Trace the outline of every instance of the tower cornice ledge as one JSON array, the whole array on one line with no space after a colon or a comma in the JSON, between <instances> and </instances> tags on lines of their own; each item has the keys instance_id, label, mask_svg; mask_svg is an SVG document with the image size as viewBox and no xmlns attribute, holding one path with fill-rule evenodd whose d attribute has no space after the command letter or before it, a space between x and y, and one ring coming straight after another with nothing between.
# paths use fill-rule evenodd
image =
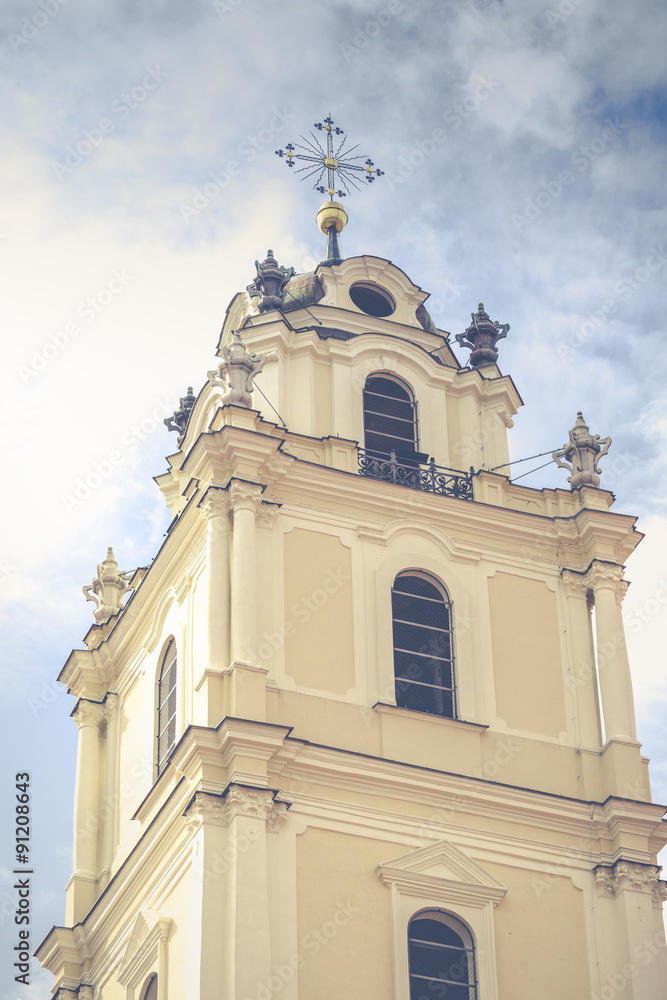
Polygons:
<instances>
[{"instance_id":1,"label":"tower cornice ledge","mask_svg":"<svg viewBox=\"0 0 667 1000\"><path fill-rule=\"evenodd\" d=\"M239 411L240 407L225 407L217 413L212 431L200 435L184 461L181 471L187 473L189 478L197 478L202 486L226 486L231 478L257 482L264 467L274 458L290 463L288 455L279 455L285 434L279 428L261 419L256 411L244 410L253 418L246 422L239 418L239 413L229 414L230 408Z\"/></svg>"},{"instance_id":2,"label":"tower cornice ledge","mask_svg":"<svg viewBox=\"0 0 667 1000\"><path fill-rule=\"evenodd\" d=\"M179 740L168 767L154 784L131 818L138 820L144 828L161 808L175 780L186 777L191 795L198 791L220 796L230 784L249 785L259 789L269 787L269 762L280 753L291 731L290 727L269 723L225 717L215 729L191 725ZM247 767L250 760L255 762L252 768Z\"/></svg>"},{"instance_id":3,"label":"tower cornice ledge","mask_svg":"<svg viewBox=\"0 0 667 1000\"><path fill-rule=\"evenodd\" d=\"M76 992L83 974L86 955L85 932L80 924L74 928L57 926L52 927L37 948L34 953L40 964L55 976L54 995L57 996L60 989L68 989Z\"/></svg>"},{"instance_id":4,"label":"tower cornice ledge","mask_svg":"<svg viewBox=\"0 0 667 1000\"><path fill-rule=\"evenodd\" d=\"M79 698L90 699L94 701L101 701L108 692L108 685L111 678L109 670L105 668L105 663L103 658L97 650L89 650L73 649L58 676L57 680L66 685L69 693L74 694Z\"/></svg>"}]
</instances>

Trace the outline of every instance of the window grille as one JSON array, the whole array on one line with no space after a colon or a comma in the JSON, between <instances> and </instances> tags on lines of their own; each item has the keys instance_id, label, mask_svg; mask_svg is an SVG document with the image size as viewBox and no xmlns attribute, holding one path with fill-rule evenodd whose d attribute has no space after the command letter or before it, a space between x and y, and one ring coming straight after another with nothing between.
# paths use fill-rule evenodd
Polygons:
<instances>
[{"instance_id":1,"label":"window grille","mask_svg":"<svg viewBox=\"0 0 667 1000\"><path fill-rule=\"evenodd\" d=\"M365 447L366 453L375 458L388 458L393 450L400 460L415 460L418 447L416 409L416 405L407 389L393 379L383 376L370 376L366 382L363 395Z\"/></svg>"},{"instance_id":2,"label":"window grille","mask_svg":"<svg viewBox=\"0 0 667 1000\"><path fill-rule=\"evenodd\" d=\"M175 640L171 639L163 657L158 686L157 762L157 771L158 777L166 767L176 742L177 681L177 653Z\"/></svg>"},{"instance_id":3,"label":"window grille","mask_svg":"<svg viewBox=\"0 0 667 1000\"><path fill-rule=\"evenodd\" d=\"M452 610L450 602L439 588L422 575L402 574L396 578L392 592L393 639L396 704L400 707L450 718L456 718L452 622Z\"/></svg>"},{"instance_id":4,"label":"window grille","mask_svg":"<svg viewBox=\"0 0 667 1000\"><path fill-rule=\"evenodd\" d=\"M442 911L435 910L423 912L411 919L408 929L408 941L410 988L410 1000L431 1000L435 997L445 997L449 1000L477 1000L477 990L474 945L470 931L462 922Z\"/></svg>"}]
</instances>

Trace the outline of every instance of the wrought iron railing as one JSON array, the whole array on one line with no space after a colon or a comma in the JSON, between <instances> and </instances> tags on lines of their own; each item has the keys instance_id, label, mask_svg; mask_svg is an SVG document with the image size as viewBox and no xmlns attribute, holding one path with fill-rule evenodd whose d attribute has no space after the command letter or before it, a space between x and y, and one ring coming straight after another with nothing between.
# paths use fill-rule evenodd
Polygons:
<instances>
[{"instance_id":1,"label":"wrought iron railing","mask_svg":"<svg viewBox=\"0 0 667 1000\"><path fill-rule=\"evenodd\" d=\"M359 475L415 489L469 500L473 500L472 475L437 466L432 457L426 465L398 460L394 451L385 459L359 448L358 453Z\"/></svg>"}]
</instances>

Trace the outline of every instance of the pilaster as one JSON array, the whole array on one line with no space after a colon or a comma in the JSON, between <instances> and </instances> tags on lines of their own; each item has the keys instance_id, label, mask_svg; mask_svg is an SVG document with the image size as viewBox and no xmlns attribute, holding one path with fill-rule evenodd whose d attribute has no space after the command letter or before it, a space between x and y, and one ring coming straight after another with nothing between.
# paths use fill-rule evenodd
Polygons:
<instances>
[{"instance_id":1,"label":"pilaster","mask_svg":"<svg viewBox=\"0 0 667 1000\"><path fill-rule=\"evenodd\" d=\"M630 672L621 613L621 603L628 586L622 578L623 571L622 566L594 560L586 576L586 582L593 591L595 602L598 666L601 698L603 708L606 740L636 741L636 735L633 698Z\"/></svg>"},{"instance_id":2,"label":"pilaster","mask_svg":"<svg viewBox=\"0 0 667 1000\"><path fill-rule=\"evenodd\" d=\"M561 581L566 616L569 663L568 680L575 708L575 722L578 747L600 751L602 743L600 712L597 690L597 675L593 642L591 615L588 602L589 582L579 574L563 570Z\"/></svg>"},{"instance_id":3,"label":"pilaster","mask_svg":"<svg viewBox=\"0 0 667 1000\"><path fill-rule=\"evenodd\" d=\"M195 690L203 689L203 717L207 726L216 726L224 714L223 689L223 674L230 664L231 593L229 522L230 502L229 493L219 488L212 487L207 490L199 508L207 524L207 604L206 615L207 629L206 660L203 671L195 684Z\"/></svg>"},{"instance_id":4,"label":"pilaster","mask_svg":"<svg viewBox=\"0 0 667 1000\"><path fill-rule=\"evenodd\" d=\"M98 867L97 846L99 818L98 784L99 778L99 727L106 717L106 707L99 703L80 699L71 715L79 730L74 800L74 828L73 873L67 888L66 920L71 925L83 919L96 899Z\"/></svg>"},{"instance_id":5,"label":"pilaster","mask_svg":"<svg viewBox=\"0 0 667 1000\"><path fill-rule=\"evenodd\" d=\"M268 671L258 663L257 540L257 514L262 504L263 485L232 479L229 490L230 509L233 513L232 566L231 599L232 641L231 685L229 705L229 713L240 718L266 719L265 677Z\"/></svg>"},{"instance_id":6,"label":"pilaster","mask_svg":"<svg viewBox=\"0 0 667 1000\"><path fill-rule=\"evenodd\" d=\"M661 909L663 900L667 897L667 884L659 879L660 867L619 860L612 866L597 866L593 873L598 898L598 921L603 924L606 941L615 941L615 949L607 951L602 988L611 989L618 1000L645 1000L650 997L658 1000L667 996L667 955Z\"/></svg>"},{"instance_id":7,"label":"pilaster","mask_svg":"<svg viewBox=\"0 0 667 1000\"><path fill-rule=\"evenodd\" d=\"M118 756L119 752L118 737L119 716L118 711L118 696L112 692L106 695L103 712L103 718L106 724L104 809L100 812L104 823L103 832L101 865L102 869L98 882L98 892L102 893L109 881L117 843L118 817Z\"/></svg>"},{"instance_id":8,"label":"pilaster","mask_svg":"<svg viewBox=\"0 0 667 1000\"><path fill-rule=\"evenodd\" d=\"M192 992L192 998L223 996L236 1000L256 995L257 982L266 983L271 973L271 953L266 835L284 821L288 803L276 802L272 790L230 785L222 797L198 791L185 813L186 819L193 832L193 866L196 871L193 883L191 942L192 981L197 983Z\"/></svg>"}]
</instances>

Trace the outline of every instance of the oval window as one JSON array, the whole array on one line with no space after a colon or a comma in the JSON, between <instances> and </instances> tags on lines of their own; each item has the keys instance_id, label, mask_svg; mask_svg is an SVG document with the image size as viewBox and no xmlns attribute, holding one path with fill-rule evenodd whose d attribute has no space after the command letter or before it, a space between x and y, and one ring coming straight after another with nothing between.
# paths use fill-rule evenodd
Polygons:
<instances>
[{"instance_id":1,"label":"oval window","mask_svg":"<svg viewBox=\"0 0 667 1000\"><path fill-rule=\"evenodd\" d=\"M375 285L364 283L356 283L349 288L349 294L352 301L360 310L369 315L377 317L385 317L391 315L395 310L395 303L392 297L387 292Z\"/></svg>"}]
</instances>

